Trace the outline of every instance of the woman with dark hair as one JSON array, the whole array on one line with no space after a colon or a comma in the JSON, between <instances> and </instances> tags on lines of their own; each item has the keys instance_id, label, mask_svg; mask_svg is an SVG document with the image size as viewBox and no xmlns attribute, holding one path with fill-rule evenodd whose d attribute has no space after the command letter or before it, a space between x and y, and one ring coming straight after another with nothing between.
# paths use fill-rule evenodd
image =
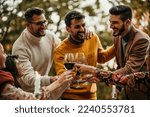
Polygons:
<instances>
[{"instance_id":1,"label":"woman with dark hair","mask_svg":"<svg viewBox=\"0 0 150 117\"><path fill-rule=\"evenodd\" d=\"M0 42L0 99L7 99L20 100L24 100L47 99L58 99L67 88L72 80L72 73L71 71L67 71L58 76L54 76L57 77L58 77L58 79L52 83L50 85L41 87L39 85L39 90L38 95L34 95L38 93L35 93L35 94L24 91L20 88L16 88L20 86L16 79L20 78L23 74L22 73L22 68L17 59L19 57L15 55L6 57L6 55L4 52L4 50L2 45Z\"/></svg>"},{"instance_id":2,"label":"woman with dark hair","mask_svg":"<svg viewBox=\"0 0 150 117\"><path fill-rule=\"evenodd\" d=\"M17 88L21 86L19 84L17 78L19 78L23 75L22 68L22 67L17 59L18 59L19 56L17 55L8 55L6 59L6 63L5 61L6 67L2 70L10 72L12 75L14 79L14 83Z\"/></svg>"}]
</instances>

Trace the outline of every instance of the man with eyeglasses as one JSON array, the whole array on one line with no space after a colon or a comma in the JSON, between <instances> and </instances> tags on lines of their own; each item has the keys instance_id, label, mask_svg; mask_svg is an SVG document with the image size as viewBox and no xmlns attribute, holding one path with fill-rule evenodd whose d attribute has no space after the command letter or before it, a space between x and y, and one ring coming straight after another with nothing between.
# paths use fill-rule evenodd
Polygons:
<instances>
[{"instance_id":1,"label":"man with eyeglasses","mask_svg":"<svg viewBox=\"0 0 150 117\"><path fill-rule=\"evenodd\" d=\"M15 42L12 49L12 54L20 55L19 56L19 60L22 65L23 69L24 75L19 81L21 85L22 88L26 91L33 92L34 86L34 82L36 77L35 72L36 70L41 76L41 86L46 86L50 84L52 82L56 80L56 78L48 75L53 62L53 51L60 42L60 39L54 34L47 30L47 21L45 17L45 13L43 9L37 7L33 7L26 10L25 15L27 26L23 31L19 37Z\"/></svg>"}]
</instances>

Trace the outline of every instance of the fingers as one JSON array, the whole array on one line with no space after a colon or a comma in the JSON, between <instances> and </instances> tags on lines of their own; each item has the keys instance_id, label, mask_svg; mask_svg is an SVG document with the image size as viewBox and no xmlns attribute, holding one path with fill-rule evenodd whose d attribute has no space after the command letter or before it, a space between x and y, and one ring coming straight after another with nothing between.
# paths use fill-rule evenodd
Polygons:
<instances>
[{"instance_id":1,"label":"fingers","mask_svg":"<svg viewBox=\"0 0 150 117\"><path fill-rule=\"evenodd\" d=\"M96 77L91 74L88 74L87 76L87 80L90 82L99 82L100 80Z\"/></svg>"},{"instance_id":2,"label":"fingers","mask_svg":"<svg viewBox=\"0 0 150 117\"><path fill-rule=\"evenodd\" d=\"M113 74L112 76L112 80L117 83L123 84L127 84L128 80L128 75L124 76L117 74Z\"/></svg>"},{"instance_id":3,"label":"fingers","mask_svg":"<svg viewBox=\"0 0 150 117\"><path fill-rule=\"evenodd\" d=\"M84 80L88 80L92 78L94 76L91 74L86 74L88 75L84 75L82 79Z\"/></svg>"},{"instance_id":4,"label":"fingers","mask_svg":"<svg viewBox=\"0 0 150 117\"><path fill-rule=\"evenodd\" d=\"M86 65L77 63L75 65L76 68L84 67Z\"/></svg>"},{"instance_id":5,"label":"fingers","mask_svg":"<svg viewBox=\"0 0 150 117\"><path fill-rule=\"evenodd\" d=\"M138 72L133 74L135 75L135 76L139 78L144 78L145 76L146 75L142 72Z\"/></svg>"},{"instance_id":6,"label":"fingers","mask_svg":"<svg viewBox=\"0 0 150 117\"><path fill-rule=\"evenodd\" d=\"M70 75L66 75L64 76L66 80L67 79L72 79L73 77L71 73Z\"/></svg>"},{"instance_id":7,"label":"fingers","mask_svg":"<svg viewBox=\"0 0 150 117\"><path fill-rule=\"evenodd\" d=\"M122 75L114 74L112 76L112 80L116 82L118 82L120 80L121 76Z\"/></svg>"},{"instance_id":8,"label":"fingers","mask_svg":"<svg viewBox=\"0 0 150 117\"><path fill-rule=\"evenodd\" d=\"M93 34L94 36L93 32L86 29L85 33L85 37L87 40L92 38Z\"/></svg>"},{"instance_id":9,"label":"fingers","mask_svg":"<svg viewBox=\"0 0 150 117\"><path fill-rule=\"evenodd\" d=\"M83 74L89 73L93 73L93 70L94 72L96 68L92 66L81 64L75 64L75 67L78 69L76 70Z\"/></svg>"},{"instance_id":10,"label":"fingers","mask_svg":"<svg viewBox=\"0 0 150 117\"><path fill-rule=\"evenodd\" d=\"M96 77L93 77L87 80L89 81L87 82L94 83L101 81Z\"/></svg>"},{"instance_id":11,"label":"fingers","mask_svg":"<svg viewBox=\"0 0 150 117\"><path fill-rule=\"evenodd\" d=\"M73 79L73 75L72 71L68 70L69 71L65 71L63 75L66 81L71 80Z\"/></svg>"},{"instance_id":12,"label":"fingers","mask_svg":"<svg viewBox=\"0 0 150 117\"><path fill-rule=\"evenodd\" d=\"M127 84L128 80L128 77L123 77L118 81L122 84Z\"/></svg>"},{"instance_id":13,"label":"fingers","mask_svg":"<svg viewBox=\"0 0 150 117\"><path fill-rule=\"evenodd\" d=\"M66 75L71 74L72 71L70 70L68 70L64 72L61 74Z\"/></svg>"},{"instance_id":14,"label":"fingers","mask_svg":"<svg viewBox=\"0 0 150 117\"><path fill-rule=\"evenodd\" d=\"M91 83L95 83L100 81L96 76L95 78L92 74L89 74L85 75L82 79L87 81Z\"/></svg>"}]
</instances>

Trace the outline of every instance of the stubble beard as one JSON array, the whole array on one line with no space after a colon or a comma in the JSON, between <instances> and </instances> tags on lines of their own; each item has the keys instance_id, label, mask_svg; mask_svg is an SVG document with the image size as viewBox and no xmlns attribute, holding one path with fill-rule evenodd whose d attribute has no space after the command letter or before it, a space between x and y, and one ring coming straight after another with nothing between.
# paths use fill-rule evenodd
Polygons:
<instances>
[{"instance_id":1,"label":"stubble beard","mask_svg":"<svg viewBox=\"0 0 150 117\"><path fill-rule=\"evenodd\" d=\"M43 32L39 31L38 31L35 33L37 37L42 37L46 35L46 30L42 31Z\"/></svg>"},{"instance_id":2,"label":"stubble beard","mask_svg":"<svg viewBox=\"0 0 150 117\"><path fill-rule=\"evenodd\" d=\"M125 30L125 28L124 23L122 27L117 34L114 34L113 32L113 36L116 37L120 35L122 35L122 34Z\"/></svg>"}]
</instances>

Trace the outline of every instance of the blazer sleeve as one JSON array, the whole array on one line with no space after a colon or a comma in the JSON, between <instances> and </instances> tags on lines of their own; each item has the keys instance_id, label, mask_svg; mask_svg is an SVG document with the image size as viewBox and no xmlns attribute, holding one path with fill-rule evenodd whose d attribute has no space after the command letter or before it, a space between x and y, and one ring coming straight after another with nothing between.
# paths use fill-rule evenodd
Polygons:
<instances>
[{"instance_id":1,"label":"blazer sleeve","mask_svg":"<svg viewBox=\"0 0 150 117\"><path fill-rule=\"evenodd\" d=\"M115 55L115 49L114 45L113 45L105 50L104 50L100 41L99 39L98 41L98 45L99 43L98 48L98 57L97 62L99 63L103 63L107 62L112 59Z\"/></svg>"}]
</instances>

